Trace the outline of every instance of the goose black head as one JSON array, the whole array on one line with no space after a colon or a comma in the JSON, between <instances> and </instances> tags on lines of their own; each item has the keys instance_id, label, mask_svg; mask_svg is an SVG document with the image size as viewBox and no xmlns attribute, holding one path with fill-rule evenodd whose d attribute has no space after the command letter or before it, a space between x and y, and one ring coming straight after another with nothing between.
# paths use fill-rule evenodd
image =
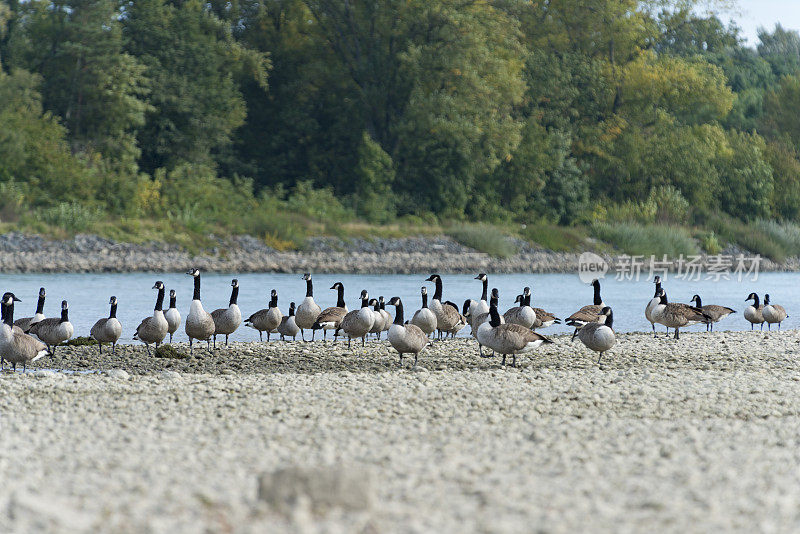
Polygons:
<instances>
[{"instance_id":1,"label":"goose black head","mask_svg":"<svg viewBox=\"0 0 800 534\"><path fill-rule=\"evenodd\" d=\"M700 297L698 294L695 294L690 300L690 302L696 302L702 299Z\"/></svg>"},{"instance_id":2,"label":"goose black head","mask_svg":"<svg viewBox=\"0 0 800 534\"><path fill-rule=\"evenodd\" d=\"M524 287L523 292L523 296L527 296L531 294L531 290L530 287Z\"/></svg>"},{"instance_id":3,"label":"goose black head","mask_svg":"<svg viewBox=\"0 0 800 534\"><path fill-rule=\"evenodd\" d=\"M39 291L39 296L40 298L44 298L46 296L46 292L44 287L41 287Z\"/></svg>"},{"instance_id":4,"label":"goose black head","mask_svg":"<svg viewBox=\"0 0 800 534\"><path fill-rule=\"evenodd\" d=\"M426 286L422 286L421 289L421 294L423 295L427 295L427 288Z\"/></svg>"},{"instance_id":5,"label":"goose black head","mask_svg":"<svg viewBox=\"0 0 800 534\"><path fill-rule=\"evenodd\" d=\"M310 280L312 276L311 277L311 273L304 273L302 279L308 281L306 280Z\"/></svg>"},{"instance_id":6,"label":"goose black head","mask_svg":"<svg viewBox=\"0 0 800 534\"><path fill-rule=\"evenodd\" d=\"M63 300L61 304L61 307L62 311L68 309L68 302L65 300Z\"/></svg>"},{"instance_id":7,"label":"goose black head","mask_svg":"<svg viewBox=\"0 0 800 534\"><path fill-rule=\"evenodd\" d=\"M109 302L110 305L114 305L117 304L117 297L115 296L111 296Z\"/></svg>"},{"instance_id":8,"label":"goose black head","mask_svg":"<svg viewBox=\"0 0 800 534\"><path fill-rule=\"evenodd\" d=\"M17 298L12 292L7 292L3 295L2 300L3 304L8 305L14 304L12 303L14 302L21 302L21 299Z\"/></svg>"},{"instance_id":9,"label":"goose black head","mask_svg":"<svg viewBox=\"0 0 800 534\"><path fill-rule=\"evenodd\" d=\"M337 282L333 284L330 289L333 290L337 290L341 288L343 288L343 284L341 282Z\"/></svg>"},{"instance_id":10,"label":"goose black head","mask_svg":"<svg viewBox=\"0 0 800 534\"><path fill-rule=\"evenodd\" d=\"M499 292L497 288L493 288L491 292L491 296L495 298L499 298Z\"/></svg>"},{"instance_id":11,"label":"goose black head","mask_svg":"<svg viewBox=\"0 0 800 534\"><path fill-rule=\"evenodd\" d=\"M758 299L758 297L756 293L752 292L746 297L745 301L754 300Z\"/></svg>"},{"instance_id":12,"label":"goose black head","mask_svg":"<svg viewBox=\"0 0 800 534\"><path fill-rule=\"evenodd\" d=\"M270 295L270 297L277 297L277 291L274 289L272 289Z\"/></svg>"},{"instance_id":13,"label":"goose black head","mask_svg":"<svg viewBox=\"0 0 800 534\"><path fill-rule=\"evenodd\" d=\"M291 302L289 308L289 315L291 316L295 314L296 306L295 302Z\"/></svg>"},{"instance_id":14,"label":"goose black head","mask_svg":"<svg viewBox=\"0 0 800 534\"><path fill-rule=\"evenodd\" d=\"M589 284L596 288L598 288L600 287L600 283L598 279L595 279Z\"/></svg>"},{"instance_id":15,"label":"goose black head","mask_svg":"<svg viewBox=\"0 0 800 534\"><path fill-rule=\"evenodd\" d=\"M654 278L653 282L654 284L658 284L662 282L661 281L660 276L656 275Z\"/></svg>"},{"instance_id":16,"label":"goose black head","mask_svg":"<svg viewBox=\"0 0 800 534\"><path fill-rule=\"evenodd\" d=\"M424 281L434 282L437 280L441 280L441 279L440 275L436 274L429 275L431 276Z\"/></svg>"},{"instance_id":17,"label":"goose black head","mask_svg":"<svg viewBox=\"0 0 800 534\"><path fill-rule=\"evenodd\" d=\"M402 304L400 298L395 296L396 297L392 297L388 302L388 305L397 306Z\"/></svg>"},{"instance_id":18,"label":"goose black head","mask_svg":"<svg viewBox=\"0 0 800 534\"><path fill-rule=\"evenodd\" d=\"M379 296L379 299L378 299L381 304L384 304L385 302L384 296Z\"/></svg>"},{"instance_id":19,"label":"goose black head","mask_svg":"<svg viewBox=\"0 0 800 534\"><path fill-rule=\"evenodd\" d=\"M239 284L238 279L232 279L231 283L231 287L239 287Z\"/></svg>"},{"instance_id":20,"label":"goose black head","mask_svg":"<svg viewBox=\"0 0 800 534\"><path fill-rule=\"evenodd\" d=\"M373 306L375 306L379 305L379 301L377 299L373 298L372 298L368 300L368 305Z\"/></svg>"},{"instance_id":21,"label":"goose black head","mask_svg":"<svg viewBox=\"0 0 800 534\"><path fill-rule=\"evenodd\" d=\"M156 289L160 290L164 288L165 287L162 281L156 281L152 289Z\"/></svg>"},{"instance_id":22,"label":"goose black head","mask_svg":"<svg viewBox=\"0 0 800 534\"><path fill-rule=\"evenodd\" d=\"M196 268L192 268L194 269L189 270L186 274L196 277L200 276L200 270Z\"/></svg>"},{"instance_id":23,"label":"goose black head","mask_svg":"<svg viewBox=\"0 0 800 534\"><path fill-rule=\"evenodd\" d=\"M488 278L486 273L479 273L474 279L482 281L484 281Z\"/></svg>"},{"instance_id":24,"label":"goose black head","mask_svg":"<svg viewBox=\"0 0 800 534\"><path fill-rule=\"evenodd\" d=\"M523 295L517 295L515 298L514 303L521 303L522 301Z\"/></svg>"},{"instance_id":25,"label":"goose black head","mask_svg":"<svg viewBox=\"0 0 800 534\"><path fill-rule=\"evenodd\" d=\"M359 299L360 300L368 299L368 293L366 289L363 289L361 292Z\"/></svg>"},{"instance_id":26,"label":"goose black head","mask_svg":"<svg viewBox=\"0 0 800 534\"><path fill-rule=\"evenodd\" d=\"M469 311L472 301L471 299L466 299L463 305L462 309L462 313L465 317L469 317L470 315L470 311Z\"/></svg>"},{"instance_id":27,"label":"goose black head","mask_svg":"<svg viewBox=\"0 0 800 534\"><path fill-rule=\"evenodd\" d=\"M764 306L768 306L770 303L770 295L765 293L763 302Z\"/></svg>"},{"instance_id":28,"label":"goose black head","mask_svg":"<svg viewBox=\"0 0 800 534\"><path fill-rule=\"evenodd\" d=\"M176 296L176 291L173 289L169 292L170 298L175 298Z\"/></svg>"}]
</instances>

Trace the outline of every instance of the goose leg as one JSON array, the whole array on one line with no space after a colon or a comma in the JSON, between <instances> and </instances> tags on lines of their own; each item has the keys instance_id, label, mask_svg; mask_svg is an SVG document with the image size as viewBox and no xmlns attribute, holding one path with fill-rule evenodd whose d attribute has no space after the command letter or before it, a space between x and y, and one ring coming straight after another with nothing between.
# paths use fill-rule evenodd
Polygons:
<instances>
[{"instance_id":1,"label":"goose leg","mask_svg":"<svg viewBox=\"0 0 800 534\"><path fill-rule=\"evenodd\" d=\"M169 343L171 344L173 339L173 333L171 333L169 334L170 338L168 339L170 339Z\"/></svg>"},{"instance_id":2,"label":"goose leg","mask_svg":"<svg viewBox=\"0 0 800 534\"><path fill-rule=\"evenodd\" d=\"M146 345L147 353L148 351L148 356L151 356L152 355L150 349L149 345L148 343L144 344Z\"/></svg>"},{"instance_id":3,"label":"goose leg","mask_svg":"<svg viewBox=\"0 0 800 534\"><path fill-rule=\"evenodd\" d=\"M366 337L367 336L362 336L362 347L365 347Z\"/></svg>"},{"instance_id":4,"label":"goose leg","mask_svg":"<svg viewBox=\"0 0 800 534\"><path fill-rule=\"evenodd\" d=\"M259 337L260 341L263 341L263 334L261 330L259 330Z\"/></svg>"},{"instance_id":5,"label":"goose leg","mask_svg":"<svg viewBox=\"0 0 800 534\"><path fill-rule=\"evenodd\" d=\"M208 350L211 350L211 343L210 339L207 339L207 346Z\"/></svg>"},{"instance_id":6,"label":"goose leg","mask_svg":"<svg viewBox=\"0 0 800 534\"><path fill-rule=\"evenodd\" d=\"M399 365L402 366L403 354L401 351L399 354Z\"/></svg>"},{"instance_id":7,"label":"goose leg","mask_svg":"<svg viewBox=\"0 0 800 534\"><path fill-rule=\"evenodd\" d=\"M98 342L99 352L100 355L102 355L102 343Z\"/></svg>"},{"instance_id":8,"label":"goose leg","mask_svg":"<svg viewBox=\"0 0 800 534\"><path fill-rule=\"evenodd\" d=\"M213 344L215 350L216 348L216 334L214 334L213 337Z\"/></svg>"},{"instance_id":9,"label":"goose leg","mask_svg":"<svg viewBox=\"0 0 800 534\"><path fill-rule=\"evenodd\" d=\"M603 352L600 352L600 353L597 363L599 365L601 361L603 354Z\"/></svg>"},{"instance_id":10,"label":"goose leg","mask_svg":"<svg viewBox=\"0 0 800 534\"><path fill-rule=\"evenodd\" d=\"M679 328L675 328L675 339L678 340L679 338Z\"/></svg>"},{"instance_id":11,"label":"goose leg","mask_svg":"<svg viewBox=\"0 0 800 534\"><path fill-rule=\"evenodd\" d=\"M512 367L516 368L517 367L516 362L516 354L513 354L512 357Z\"/></svg>"},{"instance_id":12,"label":"goose leg","mask_svg":"<svg viewBox=\"0 0 800 534\"><path fill-rule=\"evenodd\" d=\"M194 354L193 353L193 341L191 337L189 337L190 355Z\"/></svg>"},{"instance_id":13,"label":"goose leg","mask_svg":"<svg viewBox=\"0 0 800 534\"><path fill-rule=\"evenodd\" d=\"M305 341L304 336L304 329L299 330L301 331L301 340L304 341Z\"/></svg>"},{"instance_id":14,"label":"goose leg","mask_svg":"<svg viewBox=\"0 0 800 534\"><path fill-rule=\"evenodd\" d=\"M225 337L225 345L227 346L228 344L229 334L226 334Z\"/></svg>"},{"instance_id":15,"label":"goose leg","mask_svg":"<svg viewBox=\"0 0 800 534\"><path fill-rule=\"evenodd\" d=\"M503 354L503 357L501 365L505 366L506 360L506 356L507 355Z\"/></svg>"},{"instance_id":16,"label":"goose leg","mask_svg":"<svg viewBox=\"0 0 800 534\"><path fill-rule=\"evenodd\" d=\"M651 325L652 327L654 338L657 338L657 334L656 332L655 325L653 322Z\"/></svg>"},{"instance_id":17,"label":"goose leg","mask_svg":"<svg viewBox=\"0 0 800 534\"><path fill-rule=\"evenodd\" d=\"M112 342L112 354L116 354L115 353L116 342Z\"/></svg>"},{"instance_id":18,"label":"goose leg","mask_svg":"<svg viewBox=\"0 0 800 534\"><path fill-rule=\"evenodd\" d=\"M414 367L416 367L418 362L418 353L415 353L414 358L415 356L414 363Z\"/></svg>"},{"instance_id":19,"label":"goose leg","mask_svg":"<svg viewBox=\"0 0 800 534\"><path fill-rule=\"evenodd\" d=\"M352 338L348 338L348 349L352 348L351 347L351 344Z\"/></svg>"}]
</instances>

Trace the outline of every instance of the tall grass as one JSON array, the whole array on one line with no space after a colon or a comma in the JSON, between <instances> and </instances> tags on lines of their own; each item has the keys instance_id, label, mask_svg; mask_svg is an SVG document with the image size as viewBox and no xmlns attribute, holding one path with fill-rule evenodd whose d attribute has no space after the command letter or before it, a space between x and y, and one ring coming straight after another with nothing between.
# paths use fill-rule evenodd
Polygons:
<instances>
[{"instance_id":1,"label":"tall grass","mask_svg":"<svg viewBox=\"0 0 800 534\"><path fill-rule=\"evenodd\" d=\"M587 237L583 229L568 227L564 227L548 223L541 222L530 224L520 230L520 234L526 239L546 249L559 252L566 252L580 250L586 247Z\"/></svg>"},{"instance_id":2,"label":"tall grass","mask_svg":"<svg viewBox=\"0 0 800 534\"><path fill-rule=\"evenodd\" d=\"M720 214L715 214L708 217L706 221L706 226L717 234L723 241L732 243L752 253L766 257L778 262L784 261L789 254L786 247L776 239L773 233L764 230L766 225L757 223L748 224L728 216Z\"/></svg>"},{"instance_id":3,"label":"tall grass","mask_svg":"<svg viewBox=\"0 0 800 534\"><path fill-rule=\"evenodd\" d=\"M37 211L38 218L43 222L69 232L82 232L88 230L91 226L102 218L103 214L100 210L87 207L75 202L70 203L62 203L50 208L41 209Z\"/></svg>"},{"instance_id":4,"label":"tall grass","mask_svg":"<svg viewBox=\"0 0 800 534\"><path fill-rule=\"evenodd\" d=\"M505 234L494 226L487 224L460 224L449 228L446 233L455 241L465 246L488 254L492 256L504 258L512 256L518 252L518 248L514 242Z\"/></svg>"},{"instance_id":5,"label":"tall grass","mask_svg":"<svg viewBox=\"0 0 800 534\"><path fill-rule=\"evenodd\" d=\"M781 223L761 219L753 222L751 225L760 232L767 235L774 241L782 247L784 252L788 256L800 256L800 226L790 223Z\"/></svg>"},{"instance_id":6,"label":"tall grass","mask_svg":"<svg viewBox=\"0 0 800 534\"><path fill-rule=\"evenodd\" d=\"M673 257L694 255L700 253L699 247L685 228L659 225L644 225L633 223L595 223L592 228L596 238L611 244L628 255L660 256L664 254Z\"/></svg>"}]
</instances>

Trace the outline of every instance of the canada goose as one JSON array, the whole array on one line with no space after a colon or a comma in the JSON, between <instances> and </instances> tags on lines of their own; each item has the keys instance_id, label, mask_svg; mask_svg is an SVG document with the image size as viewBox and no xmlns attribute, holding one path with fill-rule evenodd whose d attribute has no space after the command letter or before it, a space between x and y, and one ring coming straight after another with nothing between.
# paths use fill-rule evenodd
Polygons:
<instances>
[{"instance_id":1,"label":"canada goose","mask_svg":"<svg viewBox=\"0 0 800 534\"><path fill-rule=\"evenodd\" d=\"M444 304L446 308L448 306L455 310L458 315L458 320L449 330L445 332L450 334L451 338L455 338L458 332L464 328L468 323L466 316L460 313L459 313L457 305L451 301L446 301Z\"/></svg>"},{"instance_id":2,"label":"canada goose","mask_svg":"<svg viewBox=\"0 0 800 534\"><path fill-rule=\"evenodd\" d=\"M97 340L100 354L102 354L102 343L112 343L112 354L115 353L115 346L121 335L122 331L122 326L116 316L117 306L117 296L112 296L109 301L110 307L110 311L108 317L99 319L93 326L90 331L90 336Z\"/></svg>"},{"instance_id":3,"label":"canada goose","mask_svg":"<svg viewBox=\"0 0 800 534\"><path fill-rule=\"evenodd\" d=\"M47 346L35 338L26 334L18 327L13 324L14 301L21 302L13 293L4 293L0 305L3 324L0 330L0 362L9 361L15 371L17 363L22 363L24 373L28 362L33 362L49 354ZM0 371L4 364L0 363Z\"/></svg>"},{"instance_id":4,"label":"canada goose","mask_svg":"<svg viewBox=\"0 0 800 534\"><path fill-rule=\"evenodd\" d=\"M448 305L442 303L442 282L441 277L437 274L433 274L425 281L433 281L436 287L434 295L429 307L437 319L437 328L440 340L443 334L449 333L462 319L462 315L460 314L457 306L452 304Z\"/></svg>"},{"instance_id":5,"label":"canada goose","mask_svg":"<svg viewBox=\"0 0 800 534\"><path fill-rule=\"evenodd\" d=\"M299 327L296 325L295 306L295 302L291 302L289 308L288 316L282 317L281 322L277 329L278 332L281 336L281 340L285 340L285 338L291 336L293 341L296 340L296 336L300 331Z\"/></svg>"},{"instance_id":6,"label":"canada goose","mask_svg":"<svg viewBox=\"0 0 800 534\"><path fill-rule=\"evenodd\" d=\"M393 319L392 315L385 310L386 303L384 299L384 296L380 296L379 299L380 308L380 312L384 319L383 324L383 331L388 331L391 326Z\"/></svg>"},{"instance_id":7,"label":"canada goose","mask_svg":"<svg viewBox=\"0 0 800 534\"><path fill-rule=\"evenodd\" d=\"M764 306L760 304L759 296L754 292L749 294L745 301L753 300L753 304L745 308L744 313L745 319L751 323L751 332L753 329L755 324L761 324L761 330L763 330L763 324L765 320L763 314L763 310Z\"/></svg>"},{"instance_id":8,"label":"canada goose","mask_svg":"<svg viewBox=\"0 0 800 534\"><path fill-rule=\"evenodd\" d=\"M530 295L530 287L525 287L522 295L518 295L514 302L521 304L518 306L512 307L503 314L504 319L506 324L518 324L527 328L532 328L535 326L537 318L536 312L526 303L526 294Z\"/></svg>"},{"instance_id":9,"label":"canada goose","mask_svg":"<svg viewBox=\"0 0 800 534\"><path fill-rule=\"evenodd\" d=\"M481 325L487 323L490 319L490 313L486 312L474 317L468 316L472 326L471 331L472 336L478 341L479 349L479 355L484 358L483 345L478 337L478 331ZM499 293L497 288L493 288L491 294L489 305L498 306L499 300ZM464 302L464 306L465 314L469 314L470 299ZM505 318L500 315L500 323L505 325Z\"/></svg>"},{"instance_id":10,"label":"canada goose","mask_svg":"<svg viewBox=\"0 0 800 534\"><path fill-rule=\"evenodd\" d=\"M195 268L187 272L187 274L193 276L194 284L193 299L190 306L190 310L185 322L185 332L189 338L190 354L193 354L193 340L206 341L210 351L211 337L215 331L214 321L211 315L204 310L201 300L201 295L200 291L201 285L200 270Z\"/></svg>"},{"instance_id":11,"label":"canada goose","mask_svg":"<svg viewBox=\"0 0 800 534\"><path fill-rule=\"evenodd\" d=\"M174 289L170 291L170 297L169 308L164 314L168 324L169 342L172 343L173 335L177 330L181 323L181 317L180 313L176 307L176 292Z\"/></svg>"},{"instance_id":12,"label":"canada goose","mask_svg":"<svg viewBox=\"0 0 800 534\"><path fill-rule=\"evenodd\" d=\"M169 326L163 311L163 304L165 287L162 281L157 281L152 288L158 290L154 311L153 315L142 320L135 333L132 339L142 341L146 346L148 355L151 355L149 345L154 342L157 348L167 334Z\"/></svg>"},{"instance_id":13,"label":"canada goose","mask_svg":"<svg viewBox=\"0 0 800 534\"><path fill-rule=\"evenodd\" d=\"M700 309L686 304L678 303L669 303L665 292L662 287L660 300L660 304L653 309L653 316L656 322L670 328L675 328L675 340L679 339L679 328L692 325L700 322L704 323L712 319Z\"/></svg>"},{"instance_id":14,"label":"canada goose","mask_svg":"<svg viewBox=\"0 0 800 534\"><path fill-rule=\"evenodd\" d=\"M44 319L31 325L27 333L36 336L47 345L51 354L55 354L55 349L58 344L71 338L74 332L73 326L70 322L68 316L68 304L65 299L61 305L61 317Z\"/></svg>"},{"instance_id":15,"label":"canada goose","mask_svg":"<svg viewBox=\"0 0 800 534\"><path fill-rule=\"evenodd\" d=\"M601 312L605 305L600 295L600 285L599 280L595 279L591 284L594 290L593 304L584 306L579 310L568 317L565 321L567 325L572 326L577 330L587 323L596 322Z\"/></svg>"},{"instance_id":16,"label":"canada goose","mask_svg":"<svg viewBox=\"0 0 800 534\"><path fill-rule=\"evenodd\" d=\"M24 331L28 330L31 325L46 318L43 312L44 308L46 293L45 288L43 287L39 289L39 293L36 311L34 316L32 317L21 318L14 321L14 325L19 327Z\"/></svg>"},{"instance_id":17,"label":"canada goose","mask_svg":"<svg viewBox=\"0 0 800 534\"><path fill-rule=\"evenodd\" d=\"M236 331L242 322L242 315L237 303L239 290L239 284L237 279L233 279L231 282L232 289L228 308L217 309L211 312L215 327L215 331L213 335L213 344L215 349L216 336L219 334L225 334L225 344L227 347L229 335Z\"/></svg>"},{"instance_id":18,"label":"canada goose","mask_svg":"<svg viewBox=\"0 0 800 534\"><path fill-rule=\"evenodd\" d=\"M295 322L300 329L301 334L301 338L304 342L304 329L312 329L312 340L313 342L315 332L313 326L321 312L320 306L315 303L313 296L313 288L312 277L310 273L304 273L303 278L306 282L306 296L296 310Z\"/></svg>"},{"instance_id":19,"label":"canada goose","mask_svg":"<svg viewBox=\"0 0 800 534\"><path fill-rule=\"evenodd\" d=\"M765 321L768 325L768 330L771 329L771 324L776 323L778 324L778 329L780 330L781 323L788 317L787 313L783 306L770 303L770 298L769 294L764 294L764 306L762 311L762 315Z\"/></svg>"},{"instance_id":20,"label":"canada goose","mask_svg":"<svg viewBox=\"0 0 800 534\"><path fill-rule=\"evenodd\" d=\"M470 300L469 316L473 318L477 317L482 314L489 312L488 293L488 276L484 273L479 273L474 279L482 282L482 290L481 299L478 301Z\"/></svg>"},{"instance_id":21,"label":"canada goose","mask_svg":"<svg viewBox=\"0 0 800 534\"><path fill-rule=\"evenodd\" d=\"M573 334L572 341L577 336L584 345L594 351L599 353L598 364L600 363L604 353L613 347L616 341L613 329L613 313L610 307L604 307L601 312L598 322L589 323L584 326Z\"/></svg>"},{"instance_id":22,"label":"canada goose","mask_svg":"<svg viewBox=\"0 0 800 534\"><path fill-rule=\"evenodd\" d=\"M506 355L511 354L513 358L512 366L516 368L516 355L529 351L545 343L553 343L549 339L527 328L517 324L503 324L496 305L490 305L490 320L478 327L477 336L479 343L486 346L495 352L503 355L502 365L505 365Z\"/></svg>"},{"instance_id":23,"label":"canada goose","mask_svg":"<svg viewBox=\"0 0 800 534\"><path fill-rule=\"evenodd\" d=\"M653 317L652 313L654 308L659 305L661 301L660 297L661 289L662 289L660 276L655 276L654 278L655 290L653 298L649 301L646 307L645 312L645 317L651 324L654 337L657 337L655 326L656 322Z\"/></svg>"},{"instance_id":24,"label":"canada goose","mask_svg":"<svg viewBox=\"0 0 800 534\"><path fill-rule=\"evenodd\" d=\"M350 348L352 339L361 337L362 341L362 346L365 346L365 341L366 337L373 325L375 318L373 311L369 309L369 300L367 290L362 290L360 298L361 302L360 309L349 312L341 319L340 328L348 337L348 348Z\"/></svg>"},{"instance_id":25,"label":"canada goose","mask_svg":"<svg viewBox=\"0 0 800 534\"><path fill-rule=\"evenodd\" d=\"M561 324L561 319L549 312L541 308L531 306L531 301L532 295L530 291L530 288L526 287L523 292L522 299L522 304L532 308L536 315L536 321L534 322L533 329L544 328L548 327L554 324Z\"/></svg>"},{"instance_id":26,"label":"canada goose","mask_svg":"<svg viewBox=\"0 0 800 534\"><path fill-rule=\"evenodd\" d=\"M730 314L735 313L737 311L727 307L716 305L703 305L700 295L695 294L689 302L694 302L695 306L703 311L710 319L706 323L707 331L713 331L713 324Z\"/></svg>"},{"instance_id":27,"label":"canada goose","mask_svg":"<svg viewBox=\"0 0 800 534\"><path fill-rule=\"evenodd\" d=\"M251 315L245 322L246 326L256 329L259 333L260 340L263 341L262 333L266 330L268 342L269 341L271 332L275 331L281 323L283 317L282 313L278 307L278 295L276 290L272 288L268 308L260 310Z\"/></svg>"},{"instance_id":28,"label":"canada goose","mask_svg":"<svg viewBox=\"0 0 800 534\"><path fill-rule=\"evenodd\" d=\"M369 300L369 305L374 307L372 311L374 320L369 333L376 334L377 339L380 339L380 335L383 330L384 322L385 321L384 317L380 312L380 303L378 299L373 298Z\"/></svg>"},{"instance_id":29,"label":"canada goose","mask_svg":"<svg viewBox=\"0 0 800 534\"><path fill-rule=\"evenodd\" d=\"M403 355L409 353L414 355L414 365L417 365L418 357L419 353L430 343L426 334L420 327L415 324L403 324L404 320L403 304L399 297L392 297L388 303L396 307L396 309L394 321L388 332L388 339L393 348L398 351L400 358L400 365L402 365Z\"/></svg>"},{"instance_id":30,"label":"canada goose","mask_svg":"<svg viewBox=\"0 0 800 534\"><path fill-rule=\"evenodd\" d=\"M325 342L327 330L334 329L334 342L338 336L339 326L344 316L349 312L344 300L344 287L341 282L337 282L329 289L337 291L337 306L327 308L320 313L312 327L314 330L319 329L323 329L323 338Z\"/></svg>"},{"instance_id":31,"label":"canada goose","mask_svg":"<svg viewBox=\"0 0 800 534\"><path fill-rule=\"evenodd\" d=\"M428 308L428 301L427 289L424 285L421 289L422 308L415 312L410 322L420 328L420 330L429 336L436 330L437 322L435 314Z\"/></svg>"}]
</instances>

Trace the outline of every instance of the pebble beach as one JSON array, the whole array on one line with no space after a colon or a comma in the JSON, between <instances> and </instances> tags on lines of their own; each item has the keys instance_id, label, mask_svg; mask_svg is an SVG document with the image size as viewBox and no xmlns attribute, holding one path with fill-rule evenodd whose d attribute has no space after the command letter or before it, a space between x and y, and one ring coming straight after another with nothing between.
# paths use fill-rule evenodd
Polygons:
<instances>
[{"instance_id":1,"label":"pebble beach","mask_svg":"<svg viewBox=\"0 0 800 534\"><path fill-rule=\"evenodd\" d=\"M555 343L520 357L517 369L479 356L473 339L439 341L422 353L417 367L407 358L402 367L388 342L368 341L367 346L296 342L238 343L186 357L187 347L177 344L178 358L148 356L143 346L119 346L116 355L97 355L97 346L59 347L55 356L35 363L27 372L0 374L4 402L0 411L0 532L411 532L740 531L789 532L800 528L800 338L797 331L768 332L683 333L679 341L642 334L617 334L618 343L597 365L597 355L565 336L554 336Z\"/></svg>"}]
</instances>

